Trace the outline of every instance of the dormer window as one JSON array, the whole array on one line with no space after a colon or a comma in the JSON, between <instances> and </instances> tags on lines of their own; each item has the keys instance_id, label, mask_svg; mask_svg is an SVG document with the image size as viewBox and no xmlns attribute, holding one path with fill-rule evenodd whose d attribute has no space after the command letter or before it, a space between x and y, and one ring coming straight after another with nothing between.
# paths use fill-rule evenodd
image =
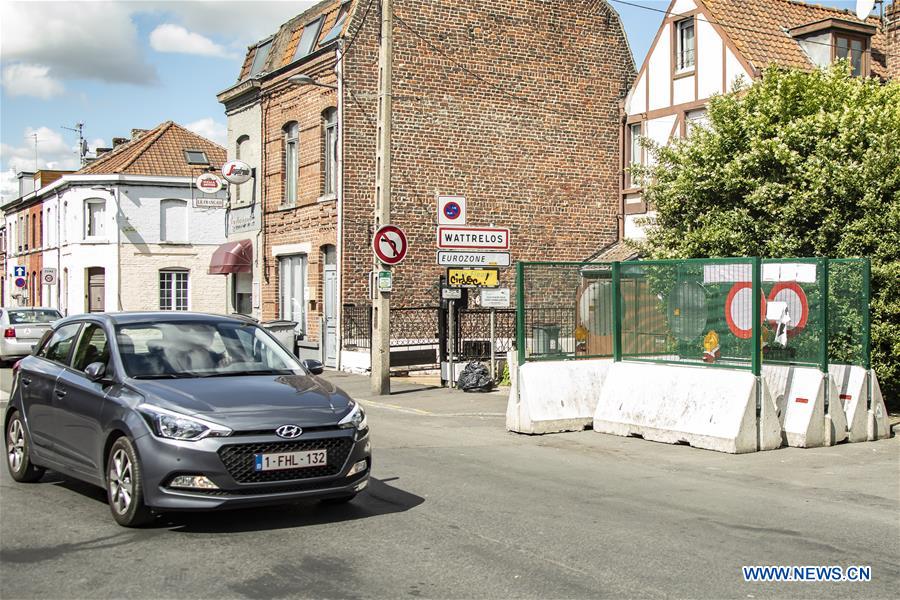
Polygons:
<instances>
[{"instance_id":1,"label":"dormer window","mask_svg":"<svg viewBox=\"0 0 900 600\"><path fill-rule=\"evenodd\" d=\"M250 76L254 76L260 73L263 69L272 45L273 39L268 40L259 44L256 49L250 71Z\"/></svg>"},{"instance_id":2,"label":"dormer window","mask_svg":"<svg viewBox=\"0 0 900 600\"><path fill-rule=\"evenodd\" d=\"M871 68L871 39L878 28L868 23L832 18L789 29L791 35L795 38L811 62L818 67L826 67L838 60L845 59L849 61L853 76L869 76Z\"/></svg>"},{"instance_id":3,"label":"dormer window","mask_svg":"<svg viewBox=\"0 0 900 600\"><path fill-rule=\"evenodd\" d=\"M695 30L694 17L676 22L676 72L680 73L692 71L695 65Z\"/></svg>"}]
</instances>

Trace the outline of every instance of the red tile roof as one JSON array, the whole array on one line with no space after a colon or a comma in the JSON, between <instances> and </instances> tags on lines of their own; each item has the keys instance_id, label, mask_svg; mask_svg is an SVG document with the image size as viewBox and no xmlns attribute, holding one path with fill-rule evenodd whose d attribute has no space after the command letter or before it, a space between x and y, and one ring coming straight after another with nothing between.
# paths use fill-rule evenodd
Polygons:
<instances>
[{"instance_id":1,"label":"red tile roof","mask_svg":"<svg viewBox=\"0 0 900 600\"><path fill-rule=\"evenodd\" d=\"M744 58L758 71L770 65L810 70L815 66L797 40L787 32L792 28L828 19L839 19L856 23L861 23L852 12L803 2L798 0L700 0L701 4L706 7L713 23L721 26ZM872 58L871 63L873 74L883 78L887 76L885 49L886 37L879 31L872 38ZM871 25L879 26L879 19L871 16L866 22Z\"/></svg>"},{"instance_id":2,"label":"red tile roof","mask_svg":"<svg viewBox=\"0 0 900 600\"><path fill-rule=\"evenodd\" d=\"M202 169L202 165L193 165L188 163L184 150L198 150L205 153L211 166L218 167L226 161L226 152L223 147L171 121L167 121L102 155L98 159L81 169L77 174L124 174L154 176L196 176Z\"/></svg>"}]
</instances>

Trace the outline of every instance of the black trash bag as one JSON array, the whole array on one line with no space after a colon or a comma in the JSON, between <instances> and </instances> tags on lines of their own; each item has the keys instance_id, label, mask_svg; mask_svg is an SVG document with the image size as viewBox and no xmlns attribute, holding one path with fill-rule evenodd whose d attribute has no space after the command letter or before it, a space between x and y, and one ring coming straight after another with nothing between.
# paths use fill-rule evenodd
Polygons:
<instances>
[{"instance_id":1,"label":"black trash bag","mask_svg":"<svg viewBox=\"0 0 900 600\"><path fill-rule=\"evenodd\" d=\"M482 363L473 361L468 363L460 375L457 382L457 388L465 392L488 392L492 390L494 383L490 375L489 369Z\"/></svg>"}]
</instances>

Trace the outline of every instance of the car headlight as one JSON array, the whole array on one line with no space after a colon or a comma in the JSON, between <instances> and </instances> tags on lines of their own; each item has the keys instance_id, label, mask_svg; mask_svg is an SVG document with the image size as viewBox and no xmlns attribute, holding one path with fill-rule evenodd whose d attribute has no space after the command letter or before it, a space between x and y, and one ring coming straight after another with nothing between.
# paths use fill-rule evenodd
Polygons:
<instances>
[{"instance_id":1,"label":"car headlight","mask_svg":"<svg viewBox=\"0 0 900 600\"><path fill-rule=\"evenodd\" d=\"M338 426L345 429L354 428L361 431L367 429L367 422L365 413L360 405L355 402L351 402L352 407L350 412L343 418L339 421Z\"/></svg>"},{"instance_id":2,"label":"car headlight","mask_svg":"<svg viewBox=\"0 0 900 600\"><path fill-rule=\"evenodd\" d=\"M188 416L149 404L142 404L137 408L148 420L155 434L160 437L184 441L197 441L209 437L223 437L232 434L232 429L203 419Z\"/></svg>"}]
</instances>

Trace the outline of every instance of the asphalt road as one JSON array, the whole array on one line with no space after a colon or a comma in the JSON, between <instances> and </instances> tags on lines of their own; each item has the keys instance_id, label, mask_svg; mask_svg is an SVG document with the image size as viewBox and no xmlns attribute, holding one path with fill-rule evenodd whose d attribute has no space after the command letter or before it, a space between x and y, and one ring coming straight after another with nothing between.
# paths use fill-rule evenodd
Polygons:
<instances>
[{"instance_id":1,"label":"asphalt road","mask_svg":"<svg viewBox=\"0 0 900 600\"><path fill-rule=\"evenodd\" d=\"M155 526L141 530L126 530L113 524L102 491L48 473L38 485L15 485L3 468L0 480L0 592L3 598L399 598L593 598L618 597L735 598L895 598L900 574L900 439L807 450L792 449L738 456L585 432L528 438L504 432L502 395L479 396L425 389L367 402L375 455L372 489L346 507L308 505L222 513L164 515ZM873 581L866 583L744 583L741 565L871 565ZM365 380L339 376L343 386L364 392Z\"/></svg>"}]
</instances>

